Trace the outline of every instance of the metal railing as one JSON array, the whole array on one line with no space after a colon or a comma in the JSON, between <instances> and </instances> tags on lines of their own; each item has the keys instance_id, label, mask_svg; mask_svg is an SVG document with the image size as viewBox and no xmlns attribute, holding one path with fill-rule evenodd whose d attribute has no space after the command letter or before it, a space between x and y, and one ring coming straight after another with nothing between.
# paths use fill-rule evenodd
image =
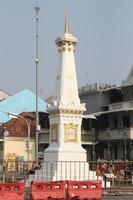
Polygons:
<instances>
[{"instance_id":1,"label":"metal railing","mask_svg":"<svg viewBox=\"0 0 133 200\"><path fill-rule=\"evenodd\" d=\"M127 110L131 108L133 108L133 101L129 101L125 102L121 102L117 103L109 104L109 111L118 110L116 111L121 110Z\"/></svg>"},{"instance_id":2,"label":"metal railing","mask_svg":"<svg viewBox=\"0 0 133 200\"><path fill-rule=\"evenodd\" d=\"M98 180L102 180L103 184L103 187L125 187L129 186L133 187L133 161L101 161L93 162L91 161L87 163L88 162L79 162L75 161L68 162L70 161L64 162L66 161L59 162L31 161L28 162L24 161L15 161L9 160L7 161L1 161L0 164L0 181L7 182L13 182L22 180L26 182L28 182L29 185L32 180L53 180L51 177L54 177L54 180Z\"/></svg>"},{"instance_id":3,"label":"metal railing","mask_svg":"<svg viewBox=\"0 0 133 200\"><path fill-rule=\"evenodd\" d=\"M133 139L133 128L129 127L131 128L126 128L126 131L124 128L110 129L109 134L110 140L116 140L120 139L118 140L122 139L121 140L125 139L125 132L126 134L126 139ZM108 139L108 137L107 130L101 130L103 131L98 131L99 134L98 139L101 140L107 141Z\"/></svg>"}]
</instances>

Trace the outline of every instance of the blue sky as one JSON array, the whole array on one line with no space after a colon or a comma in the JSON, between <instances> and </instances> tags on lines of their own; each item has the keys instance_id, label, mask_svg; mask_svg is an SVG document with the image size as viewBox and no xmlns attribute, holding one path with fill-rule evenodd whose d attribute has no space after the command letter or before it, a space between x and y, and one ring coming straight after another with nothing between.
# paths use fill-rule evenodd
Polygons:
<instances>
[{"instance_id":1,"label":"blue sky","mask_svg":"<svg viewBox=\"0 0 133 200\"><path fill-rule=\"evenodd\" d=\"M56 46L54 42L57 36L62 34L64 29L64 17L66 8L68 9L69 23L69 29L72 34L78 38L79 42L76 51L75 56L78 80L78 85L91 84L98 82L114 84L120 84L122 80L126 79L133 63L133 0L39 0L40 9L39 14L40 21L39 22L39 95L45 98L52 94L55 82L54 83L57 66L58 55ZM35 13L34 8L36 4L36 0L0 0L0 11L0 67L1 71L0 84L0 88L12 94L17 92L26 88L35 92L35 21Z\"/></svg>"}]
</instances>

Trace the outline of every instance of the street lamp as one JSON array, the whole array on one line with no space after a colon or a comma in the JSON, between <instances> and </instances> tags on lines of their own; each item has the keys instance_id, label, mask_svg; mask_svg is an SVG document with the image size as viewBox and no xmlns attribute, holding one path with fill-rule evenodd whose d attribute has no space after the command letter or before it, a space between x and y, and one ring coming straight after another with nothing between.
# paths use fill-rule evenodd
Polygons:
<instances>
[{"instance_id":1,"label":"street lamp","mask_svg":"<svg viewBox=\"0 0 133 200\"><path fill-rule=\"evenodd\" d=\"M110 128L108 126L106 130L107 136L107 141L108 139L107 146L107 150L108 160L110 160Z\"/></svg>"},{"instance_id":2,"label":"street lamp","mask_svg":"<svg viewBox=\"0 0 133 200\"><path fill-rule=\"evenodd\" d=\"M124 159L126 162L127 156L127 139L126 128L125 126L123 131L124 137Z\"/></svg>"},{"instance_id":3,"label":"street lamp","mask_svg":"<svg viewBox=\"0 0 133 200\"><path fill-rule=\"evenodd\" d=\"M36 162L38 159L38 142L39 126L39 121L38 106L38 96L39 82L38 73L39 75L38 70L39 57L38 54L38 43L39 45L38 40L39 39L38 28L39 17L38 15L40 8L41 7L37 6L35 7L36 17L36 139L35 152Z\"/></svg>"},{"instance_id":4,"label":"street lamp","mask_svg":"<svg viewBox=\"0 0 133 200\"><path fill-rule=\"evenodd\" d=\"M7 114L10 118L14 118L19 119L17 118L23 119L27 126L27 139L26 143L27 151L27 161L31 160L30 159L30 151L29 147L30 137L30 125L27 119L24 119L26 118L21 115L19 115L12 113L4 111L0 111L1 112Z\"/></svg>"},{"instance_id":5,"label":"street lamp","mask_svg":"<svg viewBox=\"0 0 133 200\"><path fill-rule=\"evenodd\" d=\"M94 164L95 158L95 128L93 128L91 129L92 133L92 145L93 143L92 148L92 160Z\"/></svg>"}]
</instances>

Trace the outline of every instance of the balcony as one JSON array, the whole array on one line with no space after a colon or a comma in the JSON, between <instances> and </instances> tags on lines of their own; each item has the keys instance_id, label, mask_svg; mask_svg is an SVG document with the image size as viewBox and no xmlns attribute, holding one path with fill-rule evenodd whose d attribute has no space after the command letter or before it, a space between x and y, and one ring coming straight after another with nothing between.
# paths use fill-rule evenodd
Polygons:
<instances>
[{"instance_id":1,"label":"balcony","mask_svg":"<svg viewBox=\"0 0 133 200\"><path fill-rule=\"evenodd\" d=\"M99 135L98 139L101 140L105 141L108 140L108 136L110 140L121 140L125 139L126 136L126 139L133 139L133 128L127 128L125 129L114 129L110 130L109 135L109 137L106 130L100 131L99 130Z\"/></svg>"},{"instance_id":2,"label":"balcony","mask_svg":"<svg viewBox=\"0 0 133 200\"><path fill-rule=\"evenodd\" d=\"M117 103L109 104L109 111L115 111L124 110L128 110L132 108L133 108L133 101L129 101L127 102L123 102Z\"/></svg>"},{"instance_id":3,"label":"balcony","mask_svg":"<svg viewBox=\"0 0 133 200\"><path fill-rule=\"evenodd\" d=\"M81 132L81 140L82 144L92 144L92 139L91 132L83 130Z\"/></svg>"}]
</instances>

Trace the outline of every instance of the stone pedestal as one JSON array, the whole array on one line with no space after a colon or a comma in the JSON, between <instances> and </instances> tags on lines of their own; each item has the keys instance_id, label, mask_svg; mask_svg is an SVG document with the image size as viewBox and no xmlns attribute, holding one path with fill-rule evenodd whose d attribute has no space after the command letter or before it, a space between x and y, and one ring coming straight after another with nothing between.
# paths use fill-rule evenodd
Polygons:
<instances>
[{"instance_id":1,"label":"stone pedestal","mask_svg":"<svg viewBox=\"0 0 133 200\"><path fill-rule=\"evenodd\" d=\"M97 180L96 172L92 171L89 170L89 164L86 162L63 161L61 162L44 162L41 170L36 170L35 174L33 175L29 175L29 181L37 180L44 181L50 181L67 180L74 180L78 181L87 180Z\"/></svg>"},{"instance_id":2,"label":"stone pedestal","mask_svg":"<svg viewBox=\"0 0 133 200\"><path fill-rule=\"evenodd\" d=\"M71 144L64 144L64 146L58 147L56 148L55 146L51 145L45 150L44 155L44 160L47 161L51 162L58 161L60 162L65 161L71 162L72 161L76 161L80 162L78 161L86 162L86 150L82 148L82 146L78 144L77 145Z\"/></svg>"}]
</instances>

